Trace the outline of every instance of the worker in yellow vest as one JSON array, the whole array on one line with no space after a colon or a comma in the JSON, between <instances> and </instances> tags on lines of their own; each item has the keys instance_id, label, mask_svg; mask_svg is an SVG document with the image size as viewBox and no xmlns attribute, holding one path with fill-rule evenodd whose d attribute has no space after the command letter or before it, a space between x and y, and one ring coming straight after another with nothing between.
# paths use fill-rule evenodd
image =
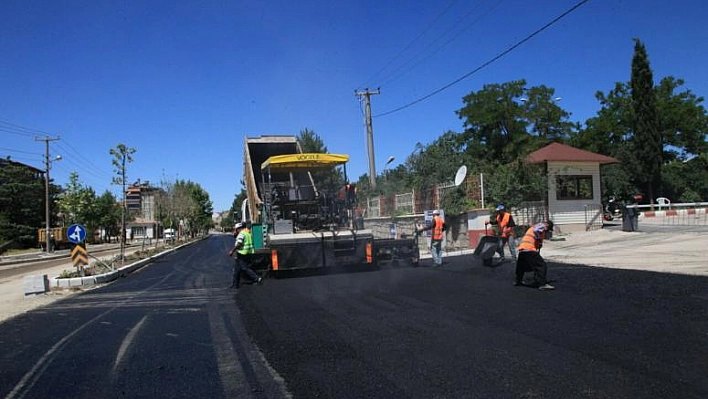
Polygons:
<instances>
[{"instance_id":1,"label":"worker in yellow vest","mask_svg":"<svg viewBox=\"0 0 708 399\"><path fill-rule=\"evenodd\" d=\"M234 266L234 270L231 288L239 289L240 285L240 276L241 272L245 273L253 283L263 284L263 279L251 267L252 256L255 252L255 248L253 244L253 240L249 222L237 223L235 227L236 239L234 246L228 254L232 257L235 251L237 255Z\"/></svg>"}]
</instances>

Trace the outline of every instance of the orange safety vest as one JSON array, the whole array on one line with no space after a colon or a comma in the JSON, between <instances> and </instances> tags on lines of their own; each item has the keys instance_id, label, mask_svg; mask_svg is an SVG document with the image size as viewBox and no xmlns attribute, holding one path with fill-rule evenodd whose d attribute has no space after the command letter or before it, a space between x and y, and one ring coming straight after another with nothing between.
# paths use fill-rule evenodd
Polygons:
<instances>
[{"instance_id":1,"label":"orange safety vest","mask_svg":"<svg viewBox=\"0 0 708 399\"><path fill-rule=\"evenodd\" d=\"M504 215L498 214L496 218L498 224L501 231L501 235L505 238L513 235L514 232L513 227L508 226L511 218L511 214L507 212L504 212Z\"/></svg>"},{"instance_id":2,"label":"orange safety vest","mask_svg":"<svg viewBox=\"0 0 708 399\"><path fill-rule=\"evenodd\" d=\"M438 241L442 241L443 237L444 224L443 220L439 217L434 217L433 220L432 235L432 239Z\"/></svg>"},{"instance_id":3,"label":"orange safety vest","mask_svg":"<svg viewBox=\"0 0 708 399\"><path fill-rule=\"evenodd\" d=\"M541 248L543 240L545 236L545 232L538 232L538 237L532 225L526 232L517 248L519 252L526 251L536 251Z\"/></svg>"}]
</instances>

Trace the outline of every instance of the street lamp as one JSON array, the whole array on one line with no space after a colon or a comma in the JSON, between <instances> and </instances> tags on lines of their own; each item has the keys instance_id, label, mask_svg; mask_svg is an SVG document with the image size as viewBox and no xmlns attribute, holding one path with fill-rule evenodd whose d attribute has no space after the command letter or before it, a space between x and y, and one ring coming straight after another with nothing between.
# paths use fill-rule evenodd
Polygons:
<instances>
[{"instance_id":1,"label":"street lamp","mask_svg":"<svg viewBox=\"0 0 708 399\"><path fill-rule=\"evenodd\" d=\"M392 163L395 159L395 157L391 156L389 156L387 160L383 169L384 181L387 181L387 169L388 165Z\"/></svg>"},{"instance_id":2,"label":"street lamp","mask_svg":"<svg viewBox=\"0 0 708 399\"><path fill-rule=\"evenodd\" d=\"M395 157L391 156L389 156L385 165L385 168L395 160Z\"/></svg>"}]
</instances>

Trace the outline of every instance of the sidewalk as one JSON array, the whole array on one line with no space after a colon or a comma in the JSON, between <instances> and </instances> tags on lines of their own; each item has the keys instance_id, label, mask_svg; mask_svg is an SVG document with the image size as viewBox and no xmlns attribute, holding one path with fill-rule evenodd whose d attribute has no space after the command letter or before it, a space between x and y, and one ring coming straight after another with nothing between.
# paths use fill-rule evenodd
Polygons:
<instances>
[{"instance_id":1,"label":"sidewalk","mask_svg":"<svg viewBox=\"0 0 708 399\"><path fill-rule=\"evenodd\" d=\"M586 265L599 267L628 269L702 276L708 276L708 256L706 255L708 242L708 226L670 226L644 222L639 223L639 232L624 232L617 228L599 230L572 234L562 237L564 241L545 241L541 254L549 262Z\"/></svg>"},{"instance_id":2,"label":"sidewalk","mask_svg":"<svg viewBox=\"0 0 708 399\"><path fill-rule=\"evenodd\" d=\"M48 256L42 253L14 256L4 256L0 265L0 269L18 268L23 266L22 260L32 259L58 259L65 258L66 262L56 266L48 266L42 269L19 274L11 277L0 279L0 322L17 315L45 305L74 294L82 290L92 289L92 287L61 289L52 289L44 294L25 296L24 281L25 276L47 275L51 285L54 279L66 271L71 272L77 270L72 262L68 251L59 251ZM129 255L142 249L142 245L130 245L125 248L125 254ZM114 255L105 255L96 257L105 262L110 261ZM95 262L95 258L90 258L91 263ZM92 248L100 248L100 246L92 246Z\"/></svg>"}]
</instances>

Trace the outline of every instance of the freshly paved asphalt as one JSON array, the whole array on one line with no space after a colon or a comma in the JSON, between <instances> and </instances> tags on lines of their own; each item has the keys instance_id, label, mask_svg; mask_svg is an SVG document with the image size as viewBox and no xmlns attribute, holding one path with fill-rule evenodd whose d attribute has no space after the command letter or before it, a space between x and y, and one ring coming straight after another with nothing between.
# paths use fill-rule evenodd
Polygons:
<instances>
[{"instance_id":1,"label":"freshly paved asphalt","mask_svg":"<svg viewBox=\"0 0 708 399\"><path fill-rule=\"evenodd\" d=\"M330 272L271 276L263 286L243 286L237 294L226 288L230 282L230 261L225 255L234 238L216 236L170 255L132 275L101 288L81 293L0 323L0 397L115 398L123 397L178 398L258 397L335 398L708 398L708 278L701 277L550 263L549 275L558 289L549 293L512 285L512 264L489 268L471 256L449 257L442 268L431 268L429 259L419 268L386 266L374 271L344 269Z\"/></svg>"},{"instance_id":2,"label":"freshly paved asphalt","mask_svg":"<svg viewBox=\"0 0 708 399\"><path fill-rule=\"evenodd\" d=\"M442 268L391 268L369 273L341 274L269 280L265 289L251 289L239 294L240 308L247 330L270 364L283 377L294 397L354 398L707 398L708 390L708 278L569 265L551 264L549 275L558 289L549 293L513 285L511 263L489 269L470 256L450 258Z\"/></svg>"}]
</instances>

